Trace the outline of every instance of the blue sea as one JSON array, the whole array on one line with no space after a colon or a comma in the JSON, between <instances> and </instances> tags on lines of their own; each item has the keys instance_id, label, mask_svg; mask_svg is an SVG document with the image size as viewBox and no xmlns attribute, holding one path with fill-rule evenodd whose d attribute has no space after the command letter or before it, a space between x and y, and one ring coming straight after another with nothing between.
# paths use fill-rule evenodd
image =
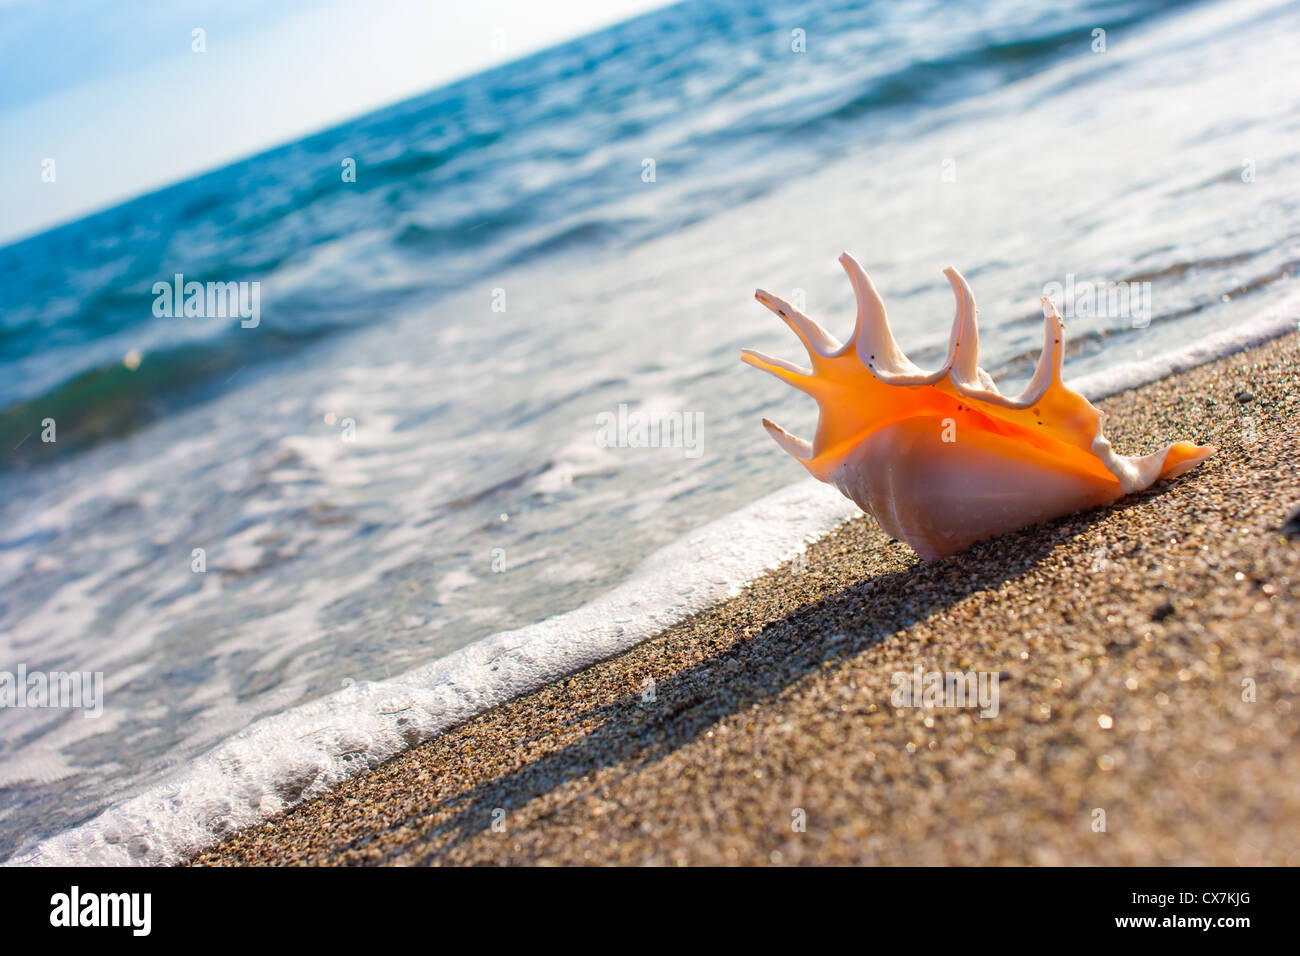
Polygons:
<instances>
[{"instance_id":1,"label":"blue sea","mask_svg":"<svg viewBox=\"0 0 1300 956\"><path fill-rule=\"evenodd\" d=\"M941 269L960 267L980 302L982 365L1011 387L1028 377L1040 343L1039 297L1047 286L1144 289L1141 309L1067 307L1069 376L1169 351L1246 320L1295 292L1300 253L1300 20L1295 4L1239 2L856 2L755 4L689 0L469 78L0 249L0 670L102 672L105 711L94 721L67 710L0 710L0 858L87 821L109 806L158 786L256 720L427 665L488 636L545 620L632 582L646 556L806 476L762 433L761 416L811 435L815 406L737 360L742 346L799 359L790 333L751 298L756 286L797 301L840 336L852 329L853 294L835 259L847 249L872 273L901 344L923 366L942 357L954 308ZM154 285L184 281L258 283L259 319L156 314ZM618 418L698 424L689 442L601 441L601 422Z\"/></svg>"}]
</instances>

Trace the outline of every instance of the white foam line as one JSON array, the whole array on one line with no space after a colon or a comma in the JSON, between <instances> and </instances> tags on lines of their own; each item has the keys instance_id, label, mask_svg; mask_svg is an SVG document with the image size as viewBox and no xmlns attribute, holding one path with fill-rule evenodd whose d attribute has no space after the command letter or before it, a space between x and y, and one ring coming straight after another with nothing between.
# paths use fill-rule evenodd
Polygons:
<instances>
[{"instance_id":1,"label":"white foam line","mask_svg":"<svg viewBox=\"0 0 1300 956\"><path fill-rule=\"evenodd\" d=\"M1249 320L1197 340L1185 348L1148 359L1125 364L1071 381L1069 385L1093 401L1158 380L1225 357L1260 344L1290 332L1300 331L1300 292L1296 292Z\"/></svg>"},{"instance_id":2,"label":"white foam line","mask_svg":"<svg viewBox=\"0 0 1300 956\"><path fill-rule=\"evenodd\" d=\"M259 721L191 763L176 778L114 806L92 820L14 856L8 864L71 865L122 865L178 862L293 803L322 794L335 785L490 708L627 649L739 591L744 584L787 559L855 513L857 509L827 485L803 482L772 494L654 553L628 581L580 608L531 626L496 634L397 678L360 685Z\"/></svg>"},{"instance_id":3,"label":"white foam line","mask_svg":"<svg viewBox=\"0 0 1300 956\"><path fill-rule=\"evenodd\" d=\"M397 678L357 686L259 721L191 763L175 778L114 806L90 821L15 855L7 865L117 865L175 863L187 859L241 828L256 824L288 805L325 793L334 786L486 710L638 644L691 615L715 605L856 513L858 509L827 486L805 481L772 494L654 553L628 581L581 608L530 626L492 636ZM1184 350L1088 376L1071 384L1090 398L1099 399L1217 359L1297 329L1300 316L1299 293L1249 321L1197 341Z\"/></svg>"}]
</instances>

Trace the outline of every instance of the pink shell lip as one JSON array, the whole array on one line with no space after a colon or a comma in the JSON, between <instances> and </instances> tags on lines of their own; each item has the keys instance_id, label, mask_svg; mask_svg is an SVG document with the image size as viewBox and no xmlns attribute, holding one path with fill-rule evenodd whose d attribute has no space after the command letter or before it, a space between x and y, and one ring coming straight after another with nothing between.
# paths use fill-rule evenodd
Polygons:
<instances>
[{"instance_id":1,"label":"pink shell lip","mask_svg":"<svg viewBox=\"0 0 1300 956\"><path fill-rule=\"evenodd\" d=\"M1003 396L978 362L977 307L968 283L955 268L944 270L957 304L945 362L929 373L912 363L894 340L880 295L858 262L846 252L839 258L854 288L858 304L854 335L844 344L784 300L758 289L755 298L782 318L803 342L813 367L808 369L746 349L741 358L815 397L821 410L815 441L800 439L766 419L762 423L777 443L819 479L832 484L925 558L943 557L982 539L1102 504L1187 471L1216 450L1181 441L1142 458L1116 455L1102 431L1102 413L1063 383L1064 323L1051 300L1043 296L1044 348L1030 382L1018 397Z\"/></svg>"},{"instance_id":2,"label":"pink shell lip","mask_svg":"<svg viewBox=\"0 0 1300 956\"><path fill-rule=\"evenodd\" d=\"M832 478L831 483L871 514L891 536L908 542L923 559L932 560L950 555L977 542L1063 515L1106 504L1120 497L1119 491L1093 485L1079 475L1053 468L1049 460L1019 461L1014 469L1007 466L1008 458L994 449L960 445L943 446L939 432L928 420L913 418L874 432L858 449L863 461L849 459ZM869 460L888 460L888 468L871 468ZM942 456L943 468L933 468L933 462Z\"/></svg>"}]
</instances>

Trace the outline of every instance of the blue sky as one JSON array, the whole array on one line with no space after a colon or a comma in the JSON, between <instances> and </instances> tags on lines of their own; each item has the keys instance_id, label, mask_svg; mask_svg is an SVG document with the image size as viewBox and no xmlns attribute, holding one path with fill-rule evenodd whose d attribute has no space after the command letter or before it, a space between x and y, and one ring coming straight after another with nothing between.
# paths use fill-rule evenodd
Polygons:
<instances>
[{"instance_id":1,"label":"blue sky","mask_svg":"<svg viewBox=\"0 0 1300 956\"><path fill-rule=\"evenodd\" d=\"M427 90L455 79L666 4L661 0L209 0L0 0L0 244L20 238ZM193 52L193 30L203 29L206 53ZM54 182L42 181L43 163L54 159Z\"/></svg>"}]
</instances>

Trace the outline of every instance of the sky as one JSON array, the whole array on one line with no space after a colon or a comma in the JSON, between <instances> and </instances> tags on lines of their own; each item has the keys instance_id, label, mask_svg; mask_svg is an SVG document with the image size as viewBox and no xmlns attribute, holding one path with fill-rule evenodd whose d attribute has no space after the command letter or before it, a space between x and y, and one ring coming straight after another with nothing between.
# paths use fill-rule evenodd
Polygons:
<instances>
[{"instance_id":1,"label":"sky","mask_svg":"<svg viewBox=\"0 0 1300 956\"><path fill-rule=\"evenodd\" d=\"M662 0L261 0L0 0L0 245L22 238L442 85L457 79L667 4Z\"/></svg>"}]
</instances>

